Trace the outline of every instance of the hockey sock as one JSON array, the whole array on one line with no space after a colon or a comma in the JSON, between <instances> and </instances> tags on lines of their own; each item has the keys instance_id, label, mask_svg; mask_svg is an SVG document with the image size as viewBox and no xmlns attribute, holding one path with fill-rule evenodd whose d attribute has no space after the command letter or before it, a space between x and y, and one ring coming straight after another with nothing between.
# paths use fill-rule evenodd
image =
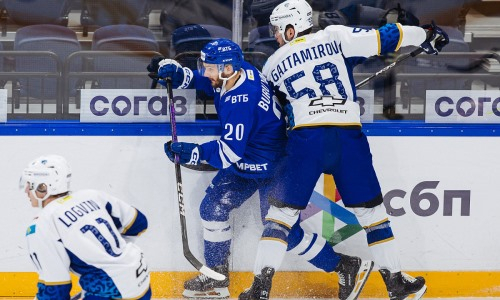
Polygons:
<instances>
[{"instance_id":1,"label":"hockey sock","mask_svg":"<svg viewBox=\"0 0 500 300\"><path fill-rule=\"evenodd\" d=\"M296 209L285 207L278 207L271 205L264 222L264 230L260 241L258 247L254 270L255 275L261 274L261 270L265 267L273 267L276 271L280 267L288 246L288 236L293 225L297 222L299 215L299 211Z\"/></svg>"},{"instance_id":2,"label":"hockey sock","mask_svg":"<svg viewBox=\"0 0 500 300\"><path fill-rule=\"evenodd\" d=\"M232 231L228 221L218 222L220 221L209 221L201 220L204 227L203 235L204 239L204 253L206 264L210 268L221 265L225 264L226 260L229 255L232 236Z\"/></svg>"},{"instance_id":3,"label":"hockey sock","mask_svg":"<svg viewBox=\"0 0 500 300\"><path fill-rule=\"evenodd\" d=\"M399 256L399 252L396 245L388 217L384 207L381 204L373 208L354 208L354 212L358 220L365 230L369 247L375 262L381 268L387 269L393 272L397 272L401 270Z\"/></svg>"},{"instance_id":4,"label":"hockey sock","mask_svg":"<svg viewBox=\"0 0 500 300\"><path fill-rule=\"evenodd\" d=\"M254 269L254 274L257 275L261 274L261 270L265 267L271 267L278 270L284 258L286 251L287 245L281 241L275 240L263 240L265 239L259 241Z\"/></svg>"},{"instance_id":5,"label":"hockey sock","mask_svg":"<svg viewBox=\"0 0 500 300\"><path fill-rule=\"evenodd\" d=\"M204 243L204 253L206 264L208 267L212 268L216 266L224 265L229 254L230 249L231 241L219 242L212 242L205 240Z\"/></svg>"},{"instance_id":6,"label":"hockey sock","mask_svg":"<svg viewBox=\"0 0 500 300\"><path fill-rule=\"evenodd\" d=\"M381 269L388 269L392 273L401 271L399 256L399 253L396 245L396 241L394 239L392 240L371 246L370 247L371 253L374 259L374 263L375 261Z\"/></svg>"}]
</instances>

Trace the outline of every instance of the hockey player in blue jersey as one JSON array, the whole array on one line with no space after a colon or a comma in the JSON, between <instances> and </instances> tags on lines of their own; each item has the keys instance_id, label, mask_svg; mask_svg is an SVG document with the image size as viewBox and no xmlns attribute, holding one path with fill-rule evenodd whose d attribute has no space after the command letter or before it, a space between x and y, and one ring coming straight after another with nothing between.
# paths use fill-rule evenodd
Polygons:
<instances>
[{"instance_id":1,"label":"hockey player in blue jersey","mask_svg":"<svg viewBox=\"0 0 500 300\"><path fill-rule=\"evenodd\" d=\"M228 259L232 235L229 219L230 211L239 207L258 190L261 198L265 197L277 163L283 155L286 138L285 122L281 109L275 100L267 82L258 70L243 59L242 51L238 45L227 39L218 39L207 44L202 50L197 70L193 71L170 59L165 59L159 62L158 76L162 78L171 77L173 88L196 88L213 97L222 130L220 139L200 144L181 142L165 144L165 152L173 162L174 155L179 154L179 163L196 165L205 162L219 170L208 188L200 206L200 215L202 219L204 242L204 255L207 266L225 275L227 279L223 281L217 281L209 278L202 274L185 282L184 296L190 298L229 298ZM265 215L268 206L263 205L261 214ZM161 85L166 83L160 80Z\"/></svg>"},{"instance_id":2,"label":"hockey player in blue jersey","mask_svg":"<svg viewBox=\"0 0 500 300\"><path fill-rule=\"evenodd\" d=\"M220 39L207 44L201 52L198 71L192 71L167 58L159 62L158 75L162 78L170 77L174 87L181 88L194 87L214 96L215 105L223 131L220 139L199 145L191 143L167 143L164 149L172 162L175 153L180 155L180 163L197 164L204 161L220 170L213 180L201 204L200 213L204 230L205 258L207 266L228 276L227 260L232 237L229 222L229 215L232 210L238 207L256 191L260 192L262 216L266 214L268 207L266 200L270 184L274 176L276 165L283 158L286 139L285 124L280 107L274 100L273 94L266 80L258 70L243 60L242 52L238 45L226 39ZM293 252L300 255L314 265L328 272L338 271L340 277L345 277L349 282L345 289L349 295L358 283L362 283L366 278L358 280L357 273L363 271L368 276L367 268L371 269L373 262L367 261L349 270L334 269L338 256L324 239L316 234L307 233L297 224L292 231ZM202 274L185 282L184 296L190 298L229 298L229 280L217 281ZM153 71L158 61L153 60L148 70ZM345 255L346 259L359 259Z\"/></svg>"},{"instance_id":3,"label":"hockey player in blue jersey","mask_svg":"<svg viewBox=\"0 0 500 300\"><path fill-rule=\"evenodd\" d=\"M70 300L71 280L70 271L79 276L79 283L82 289L83 299L87 300L136 299L146 300L151 299L150 276L147 264L141 249L131 241L147 229L147 219L141 212L128 204L104 192L93 190L82 190L70 193L71 170L65 159L57 155L46 155L33 160L23 172L19 186L25 191L33 207L40 207L41 211L29 226L26 233L29 255L39 275L38 290L35 300L51 300L55 299Z\"/></svg>"},{"instance_id":4,"label":"hockey player in blue jersey","mask_svg":"<svg viewBox=\"0 0 500 300\"><path fill-rule=\"evenodd\" d=\"M275 183L269 199L271 206L266 217L267 221L258 248L254 270L255 277L252 286L240 295L240 299L268 299L274 272L279 267L290 242L291 230L298 219L299 211L306 207L318 179L322 173L332 174L345 206L352 208L359 222L364 228L372 255L379 268L391 300L405 299L409 296L419 299L426 291L425 279L421 277L414 278L402 272L392 230L383 202L382 193L373 165L368 141L361 129L359 104L355 102L356 92L352 69L355 62L361 58L392 52L404 46L420 46L427 54L437 54L448 42L448 37L441 29L433 24L422 27L388 24L378 29L364 29L333 25L312 34L312 9L305 0L288 0L275 7L270 17L270 27L280 47L268 60L263 68L263 73L278 95L282 94L288 103L287 112L290 128L283 167L279 168L277 177L281 179ZM346 296L339 293L339 299L356 299L358 295Z\"/></svg>"}]
</instances>

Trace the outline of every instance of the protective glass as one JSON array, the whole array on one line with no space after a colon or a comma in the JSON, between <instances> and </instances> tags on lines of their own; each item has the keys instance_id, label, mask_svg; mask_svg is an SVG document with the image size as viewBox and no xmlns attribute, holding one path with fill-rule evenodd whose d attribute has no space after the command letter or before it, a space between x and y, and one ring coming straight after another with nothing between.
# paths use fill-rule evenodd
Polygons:
<instances>
[{"instance_id":1,"label":"protective glass","mask_svg":"<svg viewBox=\"0 0 500 300\"><path fill-rule=\"evenodd\" d=\"M270 37L274 37L279 31L279 26L271 25L273 24L269 23L269 31Z\"/></svg>"}]
</instances>

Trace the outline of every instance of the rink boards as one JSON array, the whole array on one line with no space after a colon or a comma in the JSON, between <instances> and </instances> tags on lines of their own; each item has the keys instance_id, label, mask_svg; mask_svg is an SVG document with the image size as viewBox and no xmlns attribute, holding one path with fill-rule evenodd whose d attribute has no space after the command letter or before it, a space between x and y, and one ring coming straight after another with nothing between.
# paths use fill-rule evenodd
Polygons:
<instances>
[{"instance_id":1,"label":"rink boards","mask_svg":"<svg viewBox=\"0 0 500 300\"><path fill-rule=\"evenodd\" d=\"M424 275L429 283L428 297L500 296L500 261L497 257L500 235L495 233L500 226L497 182L500 177L500 141L497 136L500 129L493 126L458 127L386 126L367 124L364 128L369 137L374 162L384 193L386 208L392 215L391 222L400 250L403 269L414 275ZM180 297L183 281L193 275L193 267L183 258L175 186L175 174L173 166L163 153L163 143L169 139L169 123L144 125L114 124L93 126L82 124L33 124L29 126L11 125L2 127L0 138L3 153L1 179L5 195L2 205L0 257L0 296L30 296L35 294L37 277L27 255L24 235L26 226L36 213L18 187L19 174L31 159L41 154L54 153L65 156L73 169L72 189L95 188L111 193L139 208L149 218L149 229L138 241L148 259L155 297ZM364 234L349 211L344 208L340 196L332 192L334 181L326 176L320 180L303 219L304 226L319 232L333 243L339 252L370 258ZM231 252L231 292L234 297L250 284L256 245L262 229L256 194L233 214L231 222L235 237ZM321 273L295 256L287 255L281 271L276 276L272 297L329 297L336 295L337 275ZM196 256L202 260L202 234L198 206L214 173L182 169L190 247ZM180 141L203 142L218 136L217 123L202 125L179 124ZM366 297L386 297L380 276L377 271L370 278L362 295Z\"/></svg>"}]
</instances>

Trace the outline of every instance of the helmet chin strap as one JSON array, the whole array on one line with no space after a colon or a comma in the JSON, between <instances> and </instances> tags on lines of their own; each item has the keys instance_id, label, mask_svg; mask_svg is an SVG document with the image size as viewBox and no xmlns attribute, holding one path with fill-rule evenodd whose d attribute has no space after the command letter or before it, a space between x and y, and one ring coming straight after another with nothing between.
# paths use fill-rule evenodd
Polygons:
<instances>
[{"instance_id":1,"label":"helmet chin strap","mask_svg":"<svg viewBox=\"0 0 500 300\"><path fill-rule=\"evenodd\" d=\"M43 208L43 201L44 201L50 196L47 192L43 198L39 198L36 194L36 190L34 189L30 191L30 192L35 199L36 199L38 204L37 207L39 208Z\"/></svg>"},{"instance_id":2,"label":"helmet chin strap","mask_svg":"<svg viewBox=\"0 0 500 300\"><path fill-rule=\"evenodd\" d=\"M222 76L222 72L219 72L219 79L221 79L223 81L222 88L225 89L225 86L228 80L234 77L238 74L238 71L233 71L233 74L230 76L226 78L223 78Z\"/></svg>"},{"instance_id":3,"label":"helmet chin strap","mask_svg":"<svg viewBox=\"0 0 500 300\"><path fill-rule=\"evenodd\" d=\"M294 35L292 39L288 40L287 40L285 32L287 31L280 31L280 33L282 37L285 44L286 44L292 41L297 37L298 33L295 29L294 27Z\"/></svg>"}]
</instances>

